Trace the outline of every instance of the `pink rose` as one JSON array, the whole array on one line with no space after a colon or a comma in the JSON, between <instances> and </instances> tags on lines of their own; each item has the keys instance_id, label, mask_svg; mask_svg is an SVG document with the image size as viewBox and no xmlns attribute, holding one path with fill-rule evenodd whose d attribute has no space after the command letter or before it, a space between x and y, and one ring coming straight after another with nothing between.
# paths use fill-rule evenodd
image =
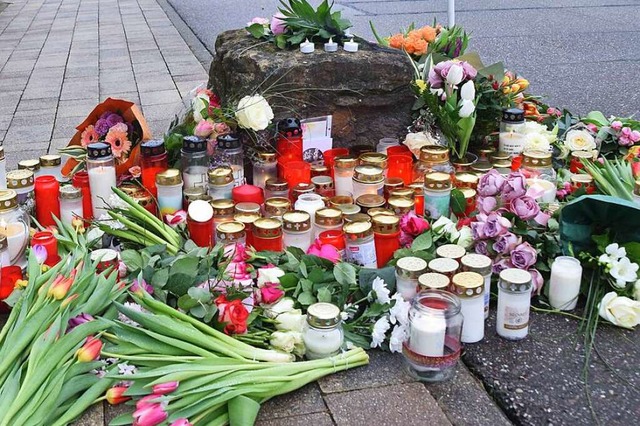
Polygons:
<instances>
[{"instance_id":1,"label":"pink rose","mask_svg":"<svg viewBox=\"0 0 640 426\"><path fill-rule=\"evenodd\" d=\"M414 237L420 235L428 230L430 226L428 221L423 218L418 216L412 211L403 216L400 222L400 230Z\"/></svg>"},{"instance_id":2,"label":"pink rose","mask_svg":"<svg viewBox=\"0 0 640 426\"><path fill-rule=\"evenodd\" d=\"M225 123L215 123L214 126L214 133L217 135L222 135L231 132L231 130L229 126Z\"/></svg>"},{"instance_id":3,"label":"pink rose","mask_svg":"<svg viewBox=\"0 0 640 426\"><path fill-rule=\"evenodd\" d=\"M630 139L634 144L640 141L640 131L635 130L631 132Z\"/></svg>"},{"instance_id":4,"label":"pink rose","mask_svg":"<svg viewBox=\"0 0 640 426\"><path fill-rule=\"evenodd\" d=\"M502 197L504 201L510 201L514 199L526 195L526 180L524 175L520 172L516 172L510 174L506 180L504 187L502 189Z\"/></svg>"},{"instance_id":5,"label":"pink rose","mask_svg":"<svg viewBox=\"0 0 640 426\"><path fill-rule=\"evenodd\" d=\"M214 125L210 122L206 120L202 119L196 126L194 130L194 134L199 137L203 138L207 138L213 133L214 129Z\"/></svg>"},{"instance_id":6,"label":"pink rose","mask_svg":"<svg viewBox=\"0 0 640 426\"><path fill-rule=\"evenodd\" d=\"M612 122L610 127L615 131L620 131L623 125L621 121L620 121L617 120Z\"/></svg>"},{"instance_id":7,"label":"pink rose","mask_svg":"<svg viewBox=\"0 0 640 426\"><path fill-rule=\"evenodd\" d=\"M314 243L309 247L306 254L313 255L326 259L334 263L336 263L341 260L339 252L337 248L332 245L328 244L322 244L319 239L316 239Z\"/></svg>"},{"instance_id":8,"label":"pink rose","mask_svg":"<svg viewBox=\"0 0 640 426\"><path fill-rule=\"evenodd\" d=\"M281 12L274 14L271 20L270 28L273 34L276 35L280 35L285 33L287 29L286 24L286 22L281 18L285 18L285 17Z\"/></svg>"},{"instance_id":9,"label":"pink rose","mask_svg":"<svg viewBox=\"0 0 640 426\"><path fill-rule=\"evenodd\" d=\"M485 231L484 231L486 224L486 222L478 221L479 222L474 222L470 225L472 233L472 236L474 240L480 240L486 238Z\"/></svg>"},{"instance_id":10,"label":"pink rose","mask_svg":"<svg viewBox=\"0 0 640 426\"><path fill-rule=\"evenodd\" d=\"M488 214L494 210L497 206L497 202L496 198L491 196L483 197L482 196L477 198L476 207L480 213Z\"/></svg>"},{"instance_id":11,"label":"pink rose","mask_svg":"<svg viewBox=\"0 0 640 426\"><path fill-rule=\"evenodd\" d=\"M537 250L528 243L526 242L515 247L512 251L510 256L511 262L515 268L523 269L527 269L536 264L537 258Z\"/></svg>"},{"instance_id":12,"label":"pink rose","mask_svg":"<svg viewBox=\"0 0 640 426\"><path fill-rule=\"evenodd\" d=\"M493 263L493 273L496 274L501 274L499 273L506 269L513 268L514 266L511 261L508 257L503 257L505 258L500 258Z\"/></svg>"},{"instance_id":13,"label":"pink rose","mask_svg":"<svg viewBox=\"0 0 640 426\"><path fill-rule=\"evenodd\" d=\"M170 225L171 226L176 226L178 225L186 222L187 214L187 212L183 210L179 210L172 214L166 214L164 218L166 223Z\"/></svg>"},{"instance_id":14,"label":"pink rose","mask_svg":"<svg viewBox=\"0 0 640 426\"><path fill-rule=\"evenodd\" d=\"M536 295L540 295L544 284L544 279L541 274L537 269L532 268L527 271L531 274L533 287L532 296L535 294Z\"/></svg>"},{"instance_id":15,"label":"pink rose","mask_svg":"<svg viewBox=\"0 0 640 426\"><path fill-rule=\"evenodd\" d=\"M620 146L630 146L634 144L633 140L632 139L632 132L631 128L627 127L623 127L621 131L619 136L619 140L618 141Z\"/></svg>"},{"instance_id":16,"label":"pink rose","mask_svg":"<svg viewBox=\"0 0 640 426\"><path fill-rule=\"evenodd\" d=\"M594 133L598 133L598 129L596 125L590 123L586 125L588 129L589 130Z\"/></svg>"},{"instance_id":17,"label":"pink rose","mask_svg":"<svg viewBox=\"0 0 640 426\"><path fill-rule=\"evenodd\" d=\"M260 292L261 302L265 304L271 304L275 303L279 300L284 296L284 292L277 283L268 283L259 289Z\"/></svg>"},{"instance_id":18,"label":"pink rose","mask_svg":"<svg viewBox=\"0 0 640 426\"><path fill-rule=\"evenodd\" d=\"M244 261L238 262L232 261L227 266L225 270L225 276L226 276L235 281L242 281L251 279L250 272L250 268L248 264Z\"/></svg>"},{"instance_id":19,"label":"pink rose","mask_svg":"<svg viewBox=\"0 0 640 426\"><path fill-rule=\"evenodd\" d=\"M482 176L479 181L477 189L480 196L486 197L498 195L502 189L505 183L505 178L497 171L492 169L487 173Z\"/></svg>"},{"instance_id":20,"label":"pink rose","mask_svg":"<svg viewBox=\"0 0 640 426\"><path fill-rule=\"evenodd\" d=\"M503 217L500 213L493 212L487 216L486 224L483 230L485 235L490 238L494 238L508 231L511 226L511 222L507 219Z\"/></svg>"},{"instance_id":21,"label":"pink rose","mask_svg":"<svg viewBox=\"0 0 640 426\"><path fill-rule=\"evenodd\" d=\"M520 240L518 236L510 232L508 232L499 236L496 240L492 247L497 252L501 254L509 254L518 244Z\"/></svg>"},{"instance_id":22,"label":"pink rose","mask_svg":"<svg viewBox=\"0 0 640 426\"><path fill-rule=\"evenodd\" d=\"M552 107L548 108L546 113L549 115L553 115L559 117L562 115L562 112L556 108Z\"/></svg>"},{"instance_id":23,"label":"pink rose","mask_svg":"<svg viewBox=\"0 0 640 426\"><path fill-rule=\"evenodd\" d=\"M526 196L522 196L511 201L510 211L518 216L521 220L529 220L534 218L540 213L540 209L538 204L533 198Z\"/></svg>"},{"instance_id":24,"label":"pink rose","mask_svg":"<svg viewBox=\"0 0 640 426\"><path fill-rule=\"evenodd\" d=\"M228 258L232 256L232 262L244 262L248 261L252 259L254 254L252 249L247 247L244 243L236 243L228 245L224 248L224 256Z\"/></svg>"}]
</instances>

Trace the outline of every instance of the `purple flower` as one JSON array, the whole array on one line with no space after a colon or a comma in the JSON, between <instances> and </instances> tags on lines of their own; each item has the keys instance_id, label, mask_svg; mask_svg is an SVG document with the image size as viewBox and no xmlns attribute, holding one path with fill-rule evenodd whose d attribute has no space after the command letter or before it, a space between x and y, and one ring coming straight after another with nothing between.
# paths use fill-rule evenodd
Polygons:
<instances>
[{"instance_id":1,"label":"purple flower","mask_svg":"<svg viewBox=\"0 0 640 426\"><path fill-rule=\"evenodd\" d=\"M45 262L48 256L46 249L43 245L37 244L32 247L37 263L41 265Z\"/></svg>"},{"instance_id":2,"label":"purple flower","mask_svg":"<svg viewBox=\"0 0 640 426\"><path fill-rule=\"evenodd\" d=\"M496 198L491 196L483 197L482 196L477 198L476 207L480 213L488 214L492 212L496 208L497 204Z\"/></svg>"},{"instance_id":3,"label":"purple flower","mask_svg":"<svg viewBox=\"0 0 640 426\"><path fill-rule=\"evenodd\" d=\"M464 72L464 76L463 80L474 80L477 75L477 71L472 65L465 61L462 61L461 64L463 68Z\"/></svg>"},{"instance_id":4,"label":"purple flower","mask_svg":"<svg viewBox=\"0 0 640 426\"><path fill-rule=\"evenodd\" d=\"M273 15L271 20L270 29L274 35L280 35L285 33L287 29L285 20L282 19L286 17L280 12Z\"/></svg>"},{"instance_id":5,"label":"purple flower","mask_svg":"<svg viewBox=\"0 0 640 426\"><path fill-rule=\"evenodd\" d=\"M540 295L544 284L544 279L540 272L536 269L532 268L527 271L531 274L532 278L533 287L532 296L535 294L536 295Z\"/></svg>"},{"instance_id":6,"label":"purple flower","mask_svg":"<svg viewBox=\"0 0 640 426\"><path fill-rule=\"evenodd\" d=\"M522 196L511 201L510 211L518 216L521 220L529 220L534 218L540 213L540 209L538 203L532 198L528 196Z\"/></svg>"},{"instance_id":7,"label":"purple flower","mask_svg":"<svg viewBox=\"0 0 640 426\"><path fill-rule=\"evenodd\" d=\"M511 262L516 268L523 269L527 269L536 264L537 258L537 254L536 249L529 244L530 243L525 242L515 247L512 251L510 256Z\"/></svg>"},{"instance_id":8,"label":"purple flower","mask_svg":"<svg viewBox=\"0 0 640 426\"><path fill-rule=\"evenodd\" d=\"M497 252L501 254L509 254L517 245L519 241L519 237L514 234L510 232L506 232L498 237L492 247Z\"/></svg>"},{"instance_id":9,"label":"purple flower","mask_svg":"<svg viewBox=\"0 0 640 426\"><path fill-rule=\"evenodd\" d=\"M116 125L116 124L123 123L124 121L122 117L119 114L113 113L107 117L106 120L110 128Z\"/></svg>"},{"instance_id":10,"label":"purple flower","mask_svg":"<svg viewBox=\"0 0 640 426\"><path fill-rule=\"evenodd\" d=\"M475 245L475 251L477 254L488 255L488 246L487 241L477 241Z\"/></svg>"},{"instance_id":11,"label":"purple flower","mask_svg":"<svg viewBox=\"0 0 640 426\"><path fill-rule=\"evenodd\" d=\"M131 287L130 290L132 293L141 294L145 292L149 294L153 294L154 291L152 286L150 285L143 279L137 280L139 279L134 279Z\"/></svg>"},{"instance_id":12,"label":"purple flower","mask_svg":"<svg viewBox=\"0 0 640 426\"><path fill-rule=\"evenodd\" d=\"M504 177L496 170L492 169L487 173L482 176L479 181L477 189L479 195L485 197L498 195L504 186L506 181Z\"/></svg>"},{"instance_id":13,"label":"purple flower","mask_svg":"<svg viewBox=\"0 0 640 426\"><path fill-rule=\"evenodd\" d=\"M484 229L484 234L490 238L494 238L507 232L511 225L510 221L502 216L501 213L493 212L487 216L487 220Z\"/></svg>"},{"instance_id":14,"label":"purple flower","mask_svg":"<svg viewBox=\"0 0 640 426\"><path fill-rule=\"evenodd\" d=\"M102 118L96 122L94 128L98 134L102 137L102 136L106 135L110 128L110 127L106 119Z\"/></svg>"},{"instance_id":15,"label":"purple flower","mask_svg":"<svg viewBox=\"0 0 640 426\"><path fill-rule=\"evenodd\" d=\"M486 238L485 232L484 229L486 225L486 222L479 221L477 222L472 222L470 226L472 232L472 236L474 240L481 240L485 238Z\"/></svg>"},{"instance_id":16,"label":"purple flower","mask_svg":"<svg viewBox=\"0 0 640 426\"><path fill-rule=\"evenodd\" d=\"M89 314L83 313L75 317L71 318L68 322L67 333L71 331L76 327L87 322L94 320L94 318Z\"/></svg>"},{"instance_id":17,"label":"purple flower","mask_svg":"<svg viewBox=\"0 0 640 426\"><path fill-rule=\"evenodd\" d=\"M500 258L493 263L493 273L495 274L499 274L504 270L509 268L513 268L514 266L511 261L508 257L503 257L505 258Z\"/></svg>"},{"instance_id":18,"label":"purple flower","mask_svg":"<svg viewBox=\"0 0 640 426\"><path fill-rule=\"evenodd\" d=\"M510 201L514 199L526 195L526 180L523 174L519 172L515 172L510 174L506 180L504 187L502 189L502 197L504 201Z\"/></svg>"},{"instance_id":19,"label":"purple flower","mask_svg":"<svg viewBox=\"0 0 640 426\"><path fill-rule=\"evenodd\" d=\"M99 119L105 119L113 113L110 111L106 111L100 115Z\"/></svg>"}]
</instances>

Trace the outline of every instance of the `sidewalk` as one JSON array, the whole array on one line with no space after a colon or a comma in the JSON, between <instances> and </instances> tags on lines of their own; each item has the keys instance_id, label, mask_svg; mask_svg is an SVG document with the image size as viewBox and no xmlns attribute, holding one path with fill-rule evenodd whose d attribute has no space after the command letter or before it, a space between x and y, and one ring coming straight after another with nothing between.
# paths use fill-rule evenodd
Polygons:
<instances>
[{"instance_id":1,"label":"sidewalk","mask_svg":"<svg viewBox=\"0 0 640 426\"><path fill-rule=\"evenodd\" d=\"M180 107L180 101L191 89L207 81L207 74L162 9L155 0L14 0L0 15L0 142L4 145L9 171L22 159L33 158L65 146L74 133L75 129L98 102L109 97L118 97L133 101L141 107L154 135L161 136Z\"/></svg>"}]
</instances>

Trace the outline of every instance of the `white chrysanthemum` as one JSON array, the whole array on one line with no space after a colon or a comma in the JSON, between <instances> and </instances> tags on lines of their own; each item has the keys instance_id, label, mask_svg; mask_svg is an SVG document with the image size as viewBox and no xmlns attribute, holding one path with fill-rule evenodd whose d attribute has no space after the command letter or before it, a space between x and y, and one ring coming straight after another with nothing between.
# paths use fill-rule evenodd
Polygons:
<instances>
[{"instance_id":1,"label":"white chrysanthemum","mask_svg":"<svg viewBox=\"0 0 640 426\"><path fill-rule=\"evenodd\" d=\"M373 327L372 336L372 341L369 347L373 348L380 347L386 338L386 332L390 329L390 325L389 320L387 316L384 316L377 320Z\"/></svg>"},{"instance_id":2,"label":"white chrysanthemum","mask_svg":"<svg viewBox=\"0 0 640 426\"><path fill-rule=\"evenodd\" d=\"M409 321L408 320L408 316L411 305L411 303L404 300L404 299L400 293L396 293L392 298L395 302L395 303L389 312L390 316L390 320L392 324L396 324L407 325Z\"/></svg>"},{"instance_id":3,"label":"white chrysanthemum","mask_svg":"<svg viewBox=\"0 0 640 426\"><path fill-rule=\"evenodd\" d=\"M390 292L385 283L383 279L377 276L372 283L372 292L375 293L376 301L381 304L385 304L390 302ZM371 297L371 292L370 295Z\"/></svg>"},{"instance_id":4,"label":"white chrysanthemum","mask_svg":"<svg viewBox=\"0 0 640 426\"><path fill-rule=\"evenodd\" d=\"M396 325L391 334L389 342L389 347L391 352L402 352L402 347L408 336L407 327L403 325Z\"/></svg>"}]
</instances>

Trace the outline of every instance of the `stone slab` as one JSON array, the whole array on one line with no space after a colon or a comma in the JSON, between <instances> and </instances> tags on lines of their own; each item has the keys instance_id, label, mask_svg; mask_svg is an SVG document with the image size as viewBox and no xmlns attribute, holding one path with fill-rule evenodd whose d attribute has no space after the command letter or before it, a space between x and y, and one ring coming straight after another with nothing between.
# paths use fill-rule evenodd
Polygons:
<instances>
[{"instance_id":1,"label":"stone slab","mask_svg":"<svg viewBox=\"0 0 640 426\"><path fill-rule=\"evenodd\" d=\"M325 413L327 408L324 402L317 383L311 383L294 392L276 397L262 404L258 418L258 422L267 422L268 420L279 419L283 422L288 422L288 417L307 415L315 413Z\"/></svg>"},{"instance_id":2,"label":"stone slab","mask_svg":"<svg viewBox=\"0 0 640 426\"><path fill-rule=\"evenodd\" d=\"M262 420L259 417L255 426L280 426L284 425L289 426L334 426L335 424L328 413L315 413L313 414L272 419Z\"/></svg>"}]
</instances>

